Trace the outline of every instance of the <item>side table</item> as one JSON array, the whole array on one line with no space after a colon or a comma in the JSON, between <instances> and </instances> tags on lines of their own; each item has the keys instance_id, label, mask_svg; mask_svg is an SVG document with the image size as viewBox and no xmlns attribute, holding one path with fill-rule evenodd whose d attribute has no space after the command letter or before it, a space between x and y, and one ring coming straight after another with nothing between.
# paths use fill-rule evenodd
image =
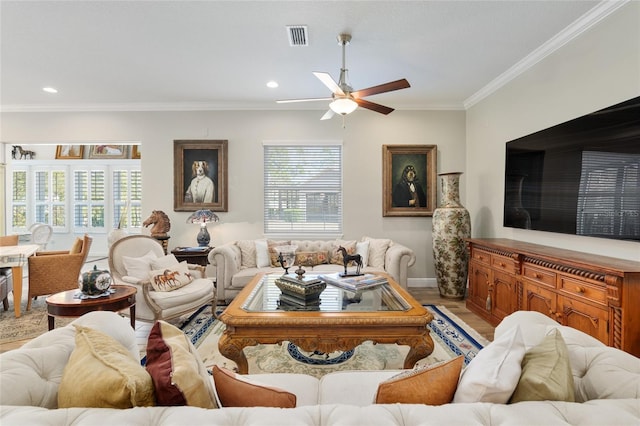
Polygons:
<instances>
[{"instance_id":1,"label":"side table","mask_svg":"<svg viewBox=\"0 0 640 426\"><path fill-rule=\"evenodd\" d=\"M135 312L136 294L137 290L134 286L118 285L110 287L115 289L115 293L102 297L87 299L81 299L73 297L79 290L75 289L54 294L46 298L48 318L48 329L52 330L55 326L54 316L69 317L78 317L92 311L100 311L104 310L117 312L128 308L130 312L130 321L131 325L135 330Z\"/></svg>"},{"instance_id":2,"label":"side table","mask_svg":"<svg viewBox=\"0 0 640 426\"><path fill-rule=\"evenodd\" d=\"M209 252L214 248L210 247L177 247L173 250L171 252L176 258L179 262L187 261L187 263L200 265L205 267L209 264L208 259Z\"/></svg>"}]
</instances>

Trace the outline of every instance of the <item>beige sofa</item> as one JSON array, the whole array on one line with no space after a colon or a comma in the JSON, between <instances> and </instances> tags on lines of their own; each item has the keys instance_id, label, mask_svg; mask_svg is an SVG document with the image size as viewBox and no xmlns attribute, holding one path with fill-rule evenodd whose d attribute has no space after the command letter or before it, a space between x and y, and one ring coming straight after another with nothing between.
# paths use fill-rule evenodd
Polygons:
<instances>
[{"instance_id":1,"label":"beige sofa","mask_svg":"<svg viewBox=\"0 0 640 426\"><path fill-rule=\"evenodd\" d=\"M230 242L214 248L209 254L209 263L216 268L216 283L218 300L229 302L242 290L257 273L264 272L282 273L283 269L265 258L265 251L276 246L288 244L297 246L297 254L325 253L329 263L304 262L303 268L309 273L329 273L345 271L341 259L336 257L336 251L339 246L352 247L357 254L361 254L363 261L363 267L362 271L368 273L385 272L392 276L402 287L407 288L407 280L408 268L415 263L415 253L409 248L388 239L364 237L360 241L350 240L241 240ZM355 269L351 266L349 271ZM272 248L271 254L275 253Z\"/></svg>"},{"instance_id":2,"label":"beige sofa","mask_svg":"<svg viewBox=\"0 0 640 426\"><path fill-rule=\"evenodd\" d=\"M616 349L606 346L589 336L574 329L561 326L540 313L519 311L507 317L496 329L494 342L481 351L467 369L477 360L482 362L474 367L479 370L493 370L497 363L481 360L482 351L493 351L518 326L524 348L528 350L537 345L554 329L558 329L566 343L576 402L546 401L531 401L509 404L485 402L452 403L436 406L417 404L373 404L378 384L399 372L395 371L351 371L331 373L321 379L301 374L265 374L244 376L256 383L280 388L297 395L296 407L287 409L262 407L209 409L185 406L143 407L124 409L90 408L57 409L57 396L63 370L74 348L75 330L71 325L53 330L33 340L20 348L0 355L0 421L1 425L115 425L120 424L157 425L382 425L512 425L640 425L640 359ZM93 312L73 321L111 335L134 355L139 355L134 333L127 320L111 312ZM504 378L501 374L497 377L491 376L480 385L490 388ZM460 382L468 372L464 370Z\"/></svg>"}]
</instances>

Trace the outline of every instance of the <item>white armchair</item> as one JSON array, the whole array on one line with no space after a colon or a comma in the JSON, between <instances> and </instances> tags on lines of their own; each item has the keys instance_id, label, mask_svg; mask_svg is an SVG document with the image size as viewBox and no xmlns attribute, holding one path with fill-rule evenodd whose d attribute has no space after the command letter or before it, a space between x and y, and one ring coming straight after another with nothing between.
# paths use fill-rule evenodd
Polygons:
<instances>
[{"instance_id":1,"label":"white armchair","mask_svg":"<svg viewBox=\"0 0 640 426\"><path fill-rule=\"evenodd\" d=\"M143 235L131 235L116 241L109 250L109 267L115 284L130 285L137 287L138 293L136 300L136 319L143 321L151 321L171 319L195 310L206 304L211 304L215 316L216 291L213 281L205 277L204 267L199 265L188 265L190 271L193 270L198 277L185 286L169 291L155 291L149 279L136 278L128 275L124 257L141 258L150 252L158 259L165 255L161 244L154 238Z\"/></svg>"}]
</instances>

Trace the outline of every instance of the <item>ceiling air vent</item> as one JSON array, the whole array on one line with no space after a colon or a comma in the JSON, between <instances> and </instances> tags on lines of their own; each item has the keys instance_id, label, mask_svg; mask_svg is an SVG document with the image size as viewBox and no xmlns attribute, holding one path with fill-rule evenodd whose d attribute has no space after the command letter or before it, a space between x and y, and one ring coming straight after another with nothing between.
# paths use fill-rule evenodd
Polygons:
<instances>
[{"instance_id":1,"label":"ceiling air vent","mask_svg":"<svg viewBox=\"0 0 640 426\"><path fill-rule=\"evenodd\" d=\"M307 26L301 25L296 25L292 26L286 26L287 30L290 46L308 46L308 39Z\"/></svg>"}]
</instances>

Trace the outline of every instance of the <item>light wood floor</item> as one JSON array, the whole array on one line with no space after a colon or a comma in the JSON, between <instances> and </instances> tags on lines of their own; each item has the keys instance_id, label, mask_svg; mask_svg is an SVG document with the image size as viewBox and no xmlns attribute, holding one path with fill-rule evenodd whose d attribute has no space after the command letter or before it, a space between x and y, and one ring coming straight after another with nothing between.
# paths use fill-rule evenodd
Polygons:
<instances>
[{"instance_id":1,"label":"light wood floor","mask_svg":"<svg viewBox=\"0 0 640 426\"><path fill-rule=\"evenodd\" d=\"M491 342L493 340L494 328L493 326L478 316L467 309L464 300L454 300L441 298L437 288L420 288L410 287L408 292L422 304L431 304L444 306L455 315ZM0 353L19 348L30 340L23 340L0 344Z\"/></svg>"}]
</instances>

